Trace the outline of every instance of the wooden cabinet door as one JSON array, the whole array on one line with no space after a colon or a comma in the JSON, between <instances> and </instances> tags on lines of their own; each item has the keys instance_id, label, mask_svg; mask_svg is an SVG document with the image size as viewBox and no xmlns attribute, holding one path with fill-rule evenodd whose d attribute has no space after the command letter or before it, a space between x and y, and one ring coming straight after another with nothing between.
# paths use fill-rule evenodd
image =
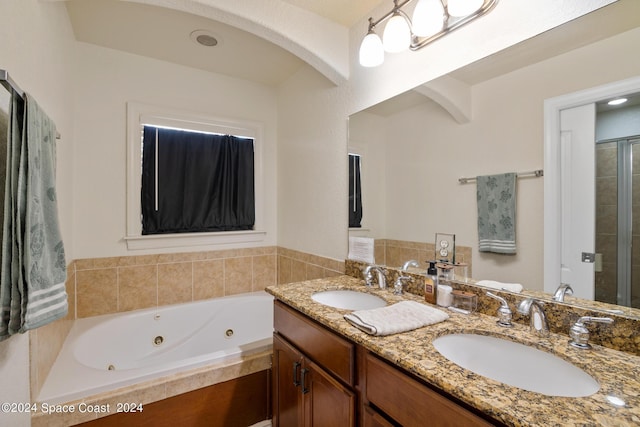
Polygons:
<instances>
[{"instance_id":1,"label":"wooden cabinet door","mask_svg":"<svg viewBox=\"0 0 640 427\"><path fill-rule=\"evenodd\" d=\"M278 335L274 334L273 347L273 378L272 382L273 394L273 421L275 427L295 427L302 426L304 414L303 409L303 396L300 385L303 366L304 361L302 355L294 348L279 337Z\"/></svg>"},{"instance_id":2,"label":"wooden cabinet door","mask_svg":"<svg viewBox=\"0 0 640 427\"><path fill-rule=\"evenodd\" d=\"M346 427L355 427L355 417L356 401L354 393L337 381L321 368L309 360L306 359L302 374L302 392L304 396L305 418L305 427L323 427L327 426Z\"/></svg>"}]
</instances>

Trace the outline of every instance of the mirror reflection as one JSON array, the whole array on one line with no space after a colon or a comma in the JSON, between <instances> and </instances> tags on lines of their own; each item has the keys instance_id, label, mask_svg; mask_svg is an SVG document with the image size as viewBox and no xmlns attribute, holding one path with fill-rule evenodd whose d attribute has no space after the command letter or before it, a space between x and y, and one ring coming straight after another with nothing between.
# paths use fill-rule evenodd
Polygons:
<instances>
[{"instance_id":1,"label":"mirror reflection","mask_svg":"<svg viewBox=\"0 0 640 427\"><path fill-rule=\"evenodd\" d=\"M349 119L349 152L361 156L362 228L351 228L348 235L433 244L437 232L456 234L456 244L469 250L472 261L471 276L477 280L487 279L510 283L521 283L528 292L539 295L543 292L544 178L524 177L517 180L516 254L512 255L478 252L476 183L461 184L458 178L542 169L544 164L544 128L543 105L547 99L640 75L640 65L633 49L640 44L640 11L636 2L620 1L534 38L353 115ZM596 293L596 299L616 304L618 274L605 269L605 264L614 263L601 245L595 249L603 271L594 277L596 282L607 282L607 287ZM598 217L597 223L606 226L595 233L602 233L612 226L608 211L600 209L606 215ZM628 115L638 114L631 103L617 108L627 110ZM401 262L396 262L388 266L400 268ZM611 241L610 235L596 244ZM577 301L569 296L566 301Z\"/></svg>"}]
</instances>

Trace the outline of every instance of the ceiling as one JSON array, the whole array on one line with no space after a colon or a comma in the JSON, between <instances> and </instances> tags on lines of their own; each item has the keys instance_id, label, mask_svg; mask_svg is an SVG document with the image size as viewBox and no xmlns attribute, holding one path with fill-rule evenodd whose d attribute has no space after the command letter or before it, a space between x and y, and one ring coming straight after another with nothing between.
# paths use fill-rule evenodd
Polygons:
<instances>
[{"instance_id":1,"label":"ceiling","mask_svg":"<svg viewBox=\"0 0 640 427\"><path fill-rule=\"evenodd\" d=\"M534 37L464 67L448 74L452 77L471 86L553 57L640 26L640 0L620 0L617 2L602 8ZM408 91L395 97L368 108L367 112L385 117L415 106L433 101L415 91ZM635 96L623 105L628 107L639 101L640 97ZM613 108L605 105L598 105L598 112Z\"/></svg>"},{"instance_id":2,"label":"ceiling","mask_svg":"<svg viewBox=\"0 0 640 427\"><path fill-rule=\"evenodd\" d=\"M76 40L97 45L273 86L278 85L298 70L304 63L300 58L264 39L233 27L201 16L136 2L113 0L68 0L66 4ZM638 26L640 18L640 0L620 0L615 3L463 68L450 74L455 78L470 85L475 84ZM370 11L390 0L280 0L294 6L302 8L349 28L369 15ZM203 47L188 37L195 30L208 30L220 41L216 47ZM424 101L424 97L409 95L394 98L397 104L405 107Z\"/></svg>"},{"instance_id":3,"label":"ceiling","mask_svg":"<svg viewBox=\"0 0 640 427\"><path fill-rule=\"evenodd\" d=\"M376 0L282 0L282 1L307 10L349 28L366 16L377 6L386 1ZM386 0L390 7L393 5L391 0Z\"/></svg>"},{"instance_id":4,"label":"ceiling","mask_svg":"<svg viewBox=\"0 0 640 427\"><path fill-rule=\"evenodd\" d=\"M225 24L200 16L160 7L134 2L114 0L68 0L66 5L76 40L118 50L269 85L277 85L295 73L304 64L301 59L267 40ZM351 27L379 4L381 0L281 0L296 7L300 7L347 27ZM212 33L219 42L215 47L203 47L189 38L193 30L206 30Z\"/></svg>"}]
</instances>

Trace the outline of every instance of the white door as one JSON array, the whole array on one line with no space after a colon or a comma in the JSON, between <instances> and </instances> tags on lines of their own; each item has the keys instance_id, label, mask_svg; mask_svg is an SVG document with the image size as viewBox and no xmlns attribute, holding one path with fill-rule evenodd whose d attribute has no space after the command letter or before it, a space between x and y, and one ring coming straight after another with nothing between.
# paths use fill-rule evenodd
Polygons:
<instances>
[{"instance_id":1,"label":"white door","mask_svg":"<svg viewBox=\"0 0 640 427\"><path fill-rule=\"evenodd\" d=\"M571 284L574 291L574 296L593 300L595 296L593 255L595 251L595 125L596 113L594 103L560 111L560 140L561 174L560 178L561 230L561 283Z\"/></svg>"}]
</instances>

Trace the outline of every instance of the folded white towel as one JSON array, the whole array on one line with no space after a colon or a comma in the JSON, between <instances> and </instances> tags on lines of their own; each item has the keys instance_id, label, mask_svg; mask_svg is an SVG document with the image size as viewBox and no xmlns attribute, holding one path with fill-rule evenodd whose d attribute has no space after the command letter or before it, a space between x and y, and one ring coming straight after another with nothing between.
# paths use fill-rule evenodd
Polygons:
<instances>
[{"instance_id":1,"label":"folded white towel","mask_svg":"<svg viewBox=\"0 0 640 427\"><path fill-rule=\"evenodd\" d=\"M408 331L429 325L441 322L449 318L448 314L442 311L414 301L404 301L389 306L373 309L356 311L344 315L344 318L352 324L368 334L380 336L393 334Z\"/></svg>"},{"instance_id":2,"label":"folded white towel","mask_svg":"<svg viewBox=\"0 0 640 427\"><path fill-rule=\"evenodd\" d=\"M495 289L510 291L516 293L520 293L523 289L523 285L516 283L506 283L490 280L480 280L475 284L482 286L489 287Z\"/></svg>"}]
</instances>

